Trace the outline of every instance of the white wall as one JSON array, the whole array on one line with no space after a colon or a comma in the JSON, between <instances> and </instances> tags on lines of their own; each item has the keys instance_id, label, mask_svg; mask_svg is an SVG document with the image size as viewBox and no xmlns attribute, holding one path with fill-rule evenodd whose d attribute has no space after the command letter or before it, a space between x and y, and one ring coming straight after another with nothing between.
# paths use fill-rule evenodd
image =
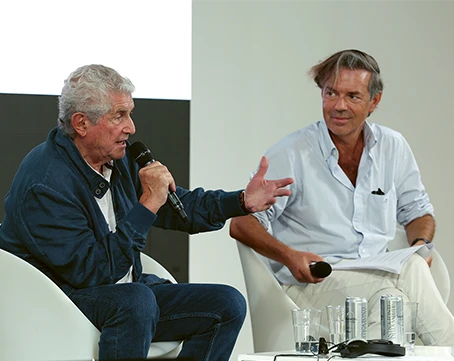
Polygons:
<instances>
[{"instance_id":1,"label":"white wall","mask_svg":"<svg viewBox=\"0 0 454 361\"><path fill-rule=\"evenodd\" d=\"M64 79L78 67L88 64L102 64L113 68L132 80L136 88L134 98L165 99L191 99L191 0L130 0L126 2L122 0L39 0L15 0L13 1L0 1L0 12L3 16L0 25L0 40L2 55L0 62L0 93L33 94L45 94L56 95L60 94ZM85 18L71 21L73 13Z\"/></svg>"},{"instance_id":2,"label":"white wall","mask_svg":"<svg viewBox=\"0 0 454 361\"><path fill-rule=\"evenodd\" d=\"M385 84L384 97L371 120L403 132L411 146L419 163L427 190L436 209L437 227L436 246L442 253L454 281L452 233L454 196L453 186L454 170L451 151L453 127L454 37L454 2L448 1L237 1L193 0L193 77L191 111L191 132L190 177L191 187L222 188L230 190L244 187L264 151L285 134L318 120L322 116L319 91L306 75L311 66L340 49L357 48L372 54L380 64ZM194 236L190 238L190 281L233 284L246 295L239 258L234 240L228 237L228 224L222 231ZM235 361L238 353L253 352L250 322L248 318L232 356ZM450 296L450 309L454 310L454 297Z\"/></svg>"}]
</instances>

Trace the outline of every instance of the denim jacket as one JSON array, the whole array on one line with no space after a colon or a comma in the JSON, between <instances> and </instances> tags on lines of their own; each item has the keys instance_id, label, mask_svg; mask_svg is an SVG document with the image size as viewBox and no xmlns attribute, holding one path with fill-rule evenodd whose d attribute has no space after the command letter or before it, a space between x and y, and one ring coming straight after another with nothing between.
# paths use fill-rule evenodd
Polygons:
<instances>
[{"instance_id":1,"label":"denim jacket","mask_svg":"<svg viewBox=\"0 0 454 361\"><path fill-rule=\"evenodd\" d=\"M5 215L0 228L0 247L24 259L42 271L68 294L74 289L84 288L114 283L123 277L133 264L134 279L139 280L142 275L140 252L145 246L147 234L151 226L184 231L192 234L221 229L228 218L243 215L238 198L239 191L227 192L222 190L208 191L198 188L191 191L178 187L176 192L184 206L190 222L183 223L166 203L155 215L137 201L141 195L141 185L138 175L138 167L129 154L129 146L123 159L115 160L110 183L87 164L70 138L56 128L50 132L46 141L36 147L25 157L16 174L10 190L5 198ZM109 187L111 190L117 224L115 232L110 232L106 221L95 199L104 195ZM155 276L154 282L164 282Z\"/></svg>"}]
</instances>

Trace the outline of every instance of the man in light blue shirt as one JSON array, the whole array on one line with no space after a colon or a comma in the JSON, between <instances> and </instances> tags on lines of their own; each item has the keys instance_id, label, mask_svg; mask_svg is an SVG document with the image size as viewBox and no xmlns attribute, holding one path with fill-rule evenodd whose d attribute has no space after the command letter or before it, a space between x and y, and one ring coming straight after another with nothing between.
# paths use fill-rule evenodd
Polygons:
<instances>
[{"instance_id":1,"label":"man in light blue shirt","mask_svg":"<svg viewBox=\"0 0 454 361\"><path fill-rule=\"evenodd\" d=\"M430 243L434 235L435 225L432 206L421 180L420 172L409 145L401 134L386 127L366 122L367 117L373 112L381 100L383 85L378 64L369 54L356 50L344 50L333 55L311 69L311 75L320 88L323 102L323 120L290 134L271 147L266 153L269 160L269 173L274 178L291 177L296 180L290 187L291 197L279 199L269 210L232 220L230 231L232 236L269 259L271 269L295 303L306 307L311 304L321 308L329 304L342 304L347 296L365 297L369 303L369 338L380 338L379 299L381 295L390 293L404 297L404 301L419 301L419 321L416 332L425 344L454 345L454 318L443 302L433 281L428 267L431 261L414 254L405 264L400 275L378 270L363 270L335 271L325 279L314 277L309 270L310 263L323 260L333 264L342 260L364 258L386 252L388 243L395 238L396 222L404 226L410 246Z\"/></svg>"}]
</instances>

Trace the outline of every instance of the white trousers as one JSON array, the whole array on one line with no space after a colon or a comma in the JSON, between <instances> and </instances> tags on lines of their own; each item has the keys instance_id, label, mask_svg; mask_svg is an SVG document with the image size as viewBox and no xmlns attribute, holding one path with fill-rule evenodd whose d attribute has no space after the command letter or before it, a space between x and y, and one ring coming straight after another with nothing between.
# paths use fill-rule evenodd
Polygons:
<instances>
[{"instance_id":1,"label":"white trousers","mask_svg":"<svg viewBox=\"0 0 454 361\"><path fill-rule=\"evenodd\" d=\"M454 346L454 318L444 302L434 282L426 261L417 254L413 254L404 265L400 275L379 270L335 270L322 282L318 284L309 284L305 286L293 285L283 285L284 290L295 303L301 308L316 308L325 311L325 305L344 305L346 297L352 296L366 298L368 302L368 339L379 339L381 335L380 312L380 296L387 294L402 296L404 302L410 301L419 303L416 327L416 333L424 345ZM323 323L326 327L326 319L324 315Z\"/></svg>"}]
</instances>

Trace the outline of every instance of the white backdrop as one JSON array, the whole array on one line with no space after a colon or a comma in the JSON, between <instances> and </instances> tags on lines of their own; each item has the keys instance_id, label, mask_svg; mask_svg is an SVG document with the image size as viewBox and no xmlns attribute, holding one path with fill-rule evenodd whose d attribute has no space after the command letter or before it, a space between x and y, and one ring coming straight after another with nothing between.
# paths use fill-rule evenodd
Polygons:
<instances>
[{"instance_id":1,"label":"white backdrop","mask_svg":"<svg viewBox=\"0 0 454 361\"><path fill-rule=\"evenodd\" d=\"M75 1L45 0L9 0L0 2L0 11L2 18L0 25L0 41L2 56L0 60L0 93L39 94L56 95L60 94L64 79L74 70L80 66L94 63L109 66L131 79L136 87L135 98L170 99L190 100L191 75L191 0L79 0Z\"/></svg>"},{"instance_id":2,"label":"white backdrop","mask_svg":"<svg viewBox=\"0 0 454 361\"><path fill-rule=\"evenodd\" d=\"M231 190L244 187L264 151L287 133L316 121L321 117L321 102L318 88L306 76L311 66L340 49L357 48L372 54L380 64L385 84L383 100L369 120L394 128L403 133L411 145L422 172L423 180L436 211L437 224L436 247L442 253L454 281L454 257L451 227L454 220L454 169L450 148L454 129L452 115L452 85L454 81L454 22L454 1L313 1L193 0L193 22L190 180L191 187L220 188ZM230 283L246 294L236 243L228 236L228 225L223 230L213 233L190 236L190 282ZM231 359L235 361L238 353L252 352L251 322L247 319ZM454 296L448 305L454 310Z\"/></svg>"}]
</instances>

